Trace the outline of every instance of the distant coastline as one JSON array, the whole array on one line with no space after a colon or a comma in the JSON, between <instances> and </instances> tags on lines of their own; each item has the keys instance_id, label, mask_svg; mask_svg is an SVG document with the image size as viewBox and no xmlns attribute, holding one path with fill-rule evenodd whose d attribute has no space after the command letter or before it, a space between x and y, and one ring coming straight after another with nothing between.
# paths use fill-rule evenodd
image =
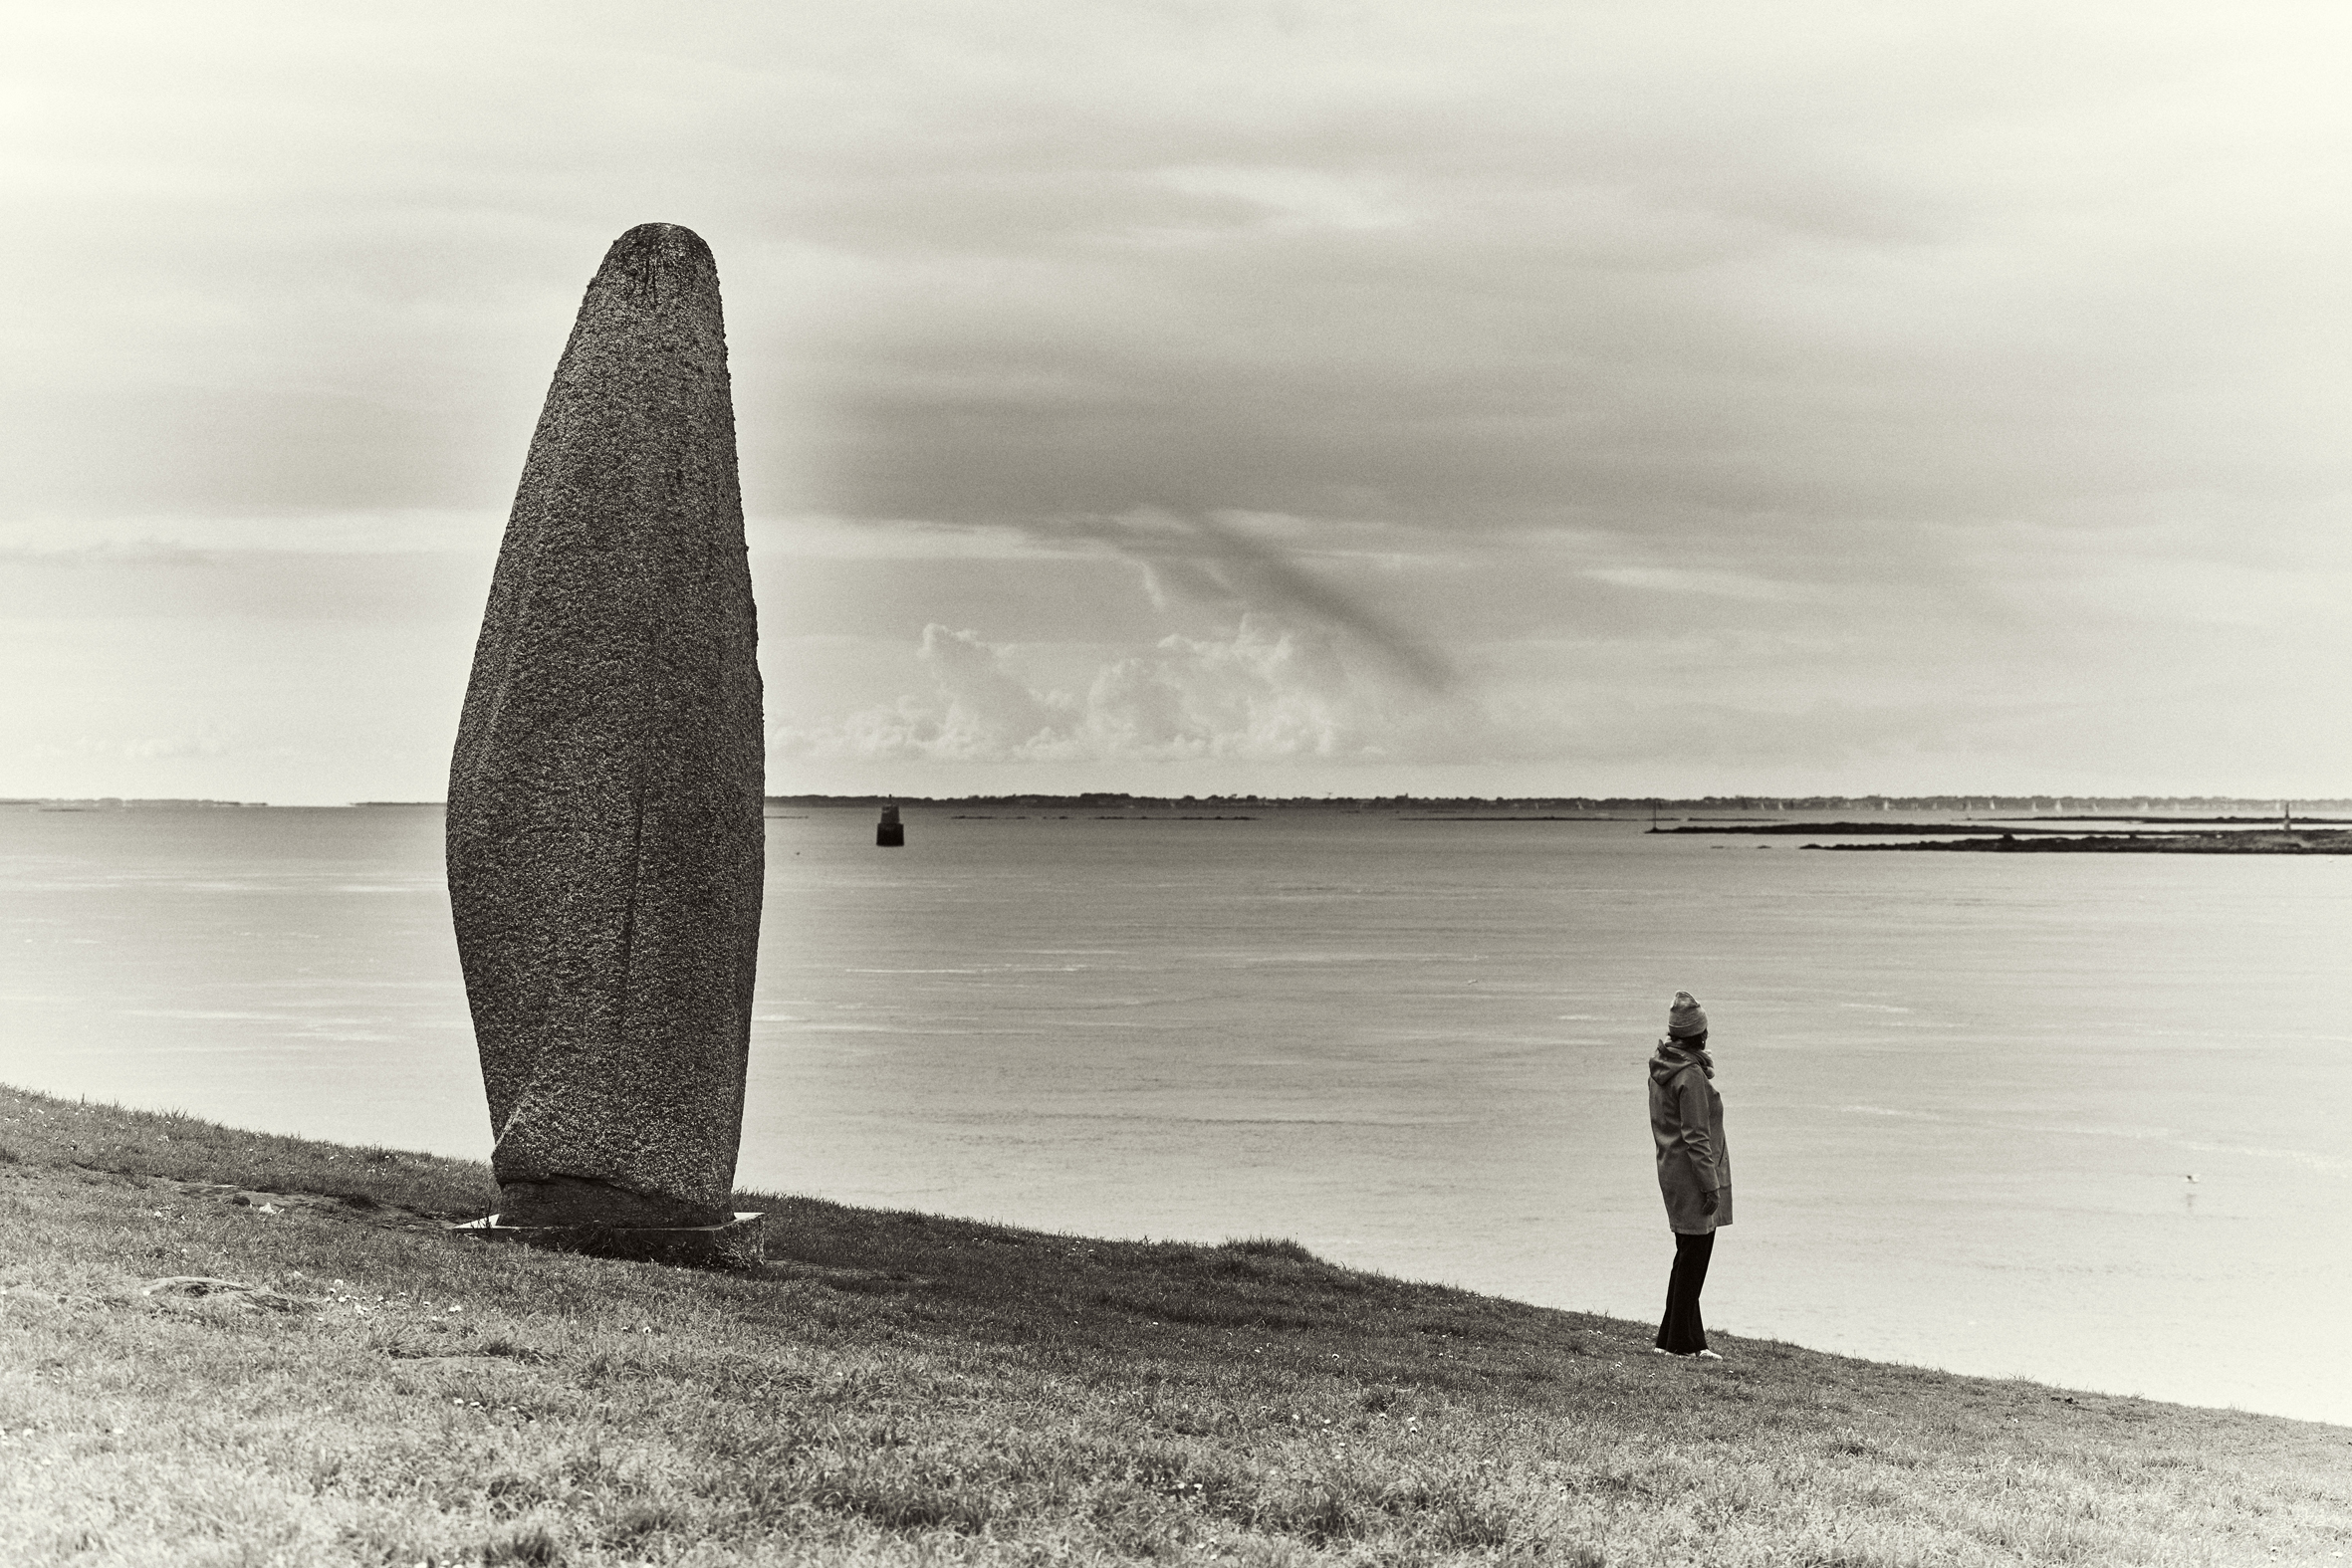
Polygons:
<instances>
[{"instance_id":1,"label":"distant coastline","mask_svg":"<svg viewBox=\"0 0 2352 1568\"><path fill-rule=\"evenodd\" d=\"M2115 796L1949 793L1932 795L1786 796L1755 795L1659 796L1361 796L1229 794L1154 796L1112 792L941 796L872 794L784 794L765 797L768 807L900 807L1088 810L1143 809L1464 813L1459 819L1484 819L1510 812L1529 820L1665 815L1738 820L1758 813L1816 812L1926 813L2000 818L2043 816L2068 820L2276 821L2286 809L2298 818L2322 811L2352 814L2352 797ZM1903 831L1889 822L1870 831Z\"/></svg>"},{"instance_id":2,"label":"distant coastline","mask_svg":"<svg viewBox=\"0 0 2352 1568\"><path fill-rule=\"evenodd\" d=\"M48 811L171 810L258 809L267 807L267 802L198 798L63 797L0 797L0 807L13 806Z\"/></svg>"},{"instance_id":3,"label":"distant coastline","mask_svg":"<svg viewBox=\"0 0 2352 1568\"><path fill-rule=\"evenodd\" d=\"M2323 820L2322 812L2352 820L2352 797L2109 796L1949 793L1932 795L1478 796L1413 795L1369 796L1230 794L1163 796L1099 792L942 795L896 794L778 794L763 797L767 809L877 808L883 805L968 812L990 809L1102 813L1157 811L1204 813L1268 812L1398 813L1461 821L1504 820L1540 821L1641 818L1660 822L1745 824L1716 827L1681 825L1660 831L1836 832L1900 833L1912 830L1899 815L1928 815L2007 821L2040 817L2076 822L2112 821L2202 825ZM266 801L202 798L0 796L0 806L39 810L442 809L442 800L354 800L344 806L275 806ZM1758 824L1754 818L1788 813L1869 813L1878 819ZM1953 831L1998 832L2000 828L1951 826Z\"/></svg>"}]
</instances>

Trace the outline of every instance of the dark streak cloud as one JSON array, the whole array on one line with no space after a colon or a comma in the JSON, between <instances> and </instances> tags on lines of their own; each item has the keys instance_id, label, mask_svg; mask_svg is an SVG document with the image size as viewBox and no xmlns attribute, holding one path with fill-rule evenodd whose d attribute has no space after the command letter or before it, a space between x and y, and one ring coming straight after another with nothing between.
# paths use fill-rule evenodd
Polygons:
<instances>
[{"instance_id":1,"label":"dark streak cloud","mask_svg":"<svg viewBox=\"0 0 2352 1568\"><path fill-rule=\"evenodd\" d=\"M1346 634L1415 687L1429 694L1442 694L1457 686L1459 674L1438 648L1403 628L1396 620L1297 563L1285 550L1253 536L1241 520L1211 515L1186 516L1148 507L1118 518L1065 523L1055 534L1100 542L1143 568L1149 593L1159 602L1178 599L1225 608L1236 618L1255 610L1300 619Z\"/></svg>"}]
</instances>

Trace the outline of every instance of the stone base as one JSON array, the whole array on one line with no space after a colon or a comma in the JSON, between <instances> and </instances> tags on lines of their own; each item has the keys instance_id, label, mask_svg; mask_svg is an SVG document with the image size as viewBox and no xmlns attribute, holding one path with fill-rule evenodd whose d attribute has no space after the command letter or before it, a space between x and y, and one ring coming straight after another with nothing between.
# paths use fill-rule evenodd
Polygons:
<instances>
[{"instance_id":1,"label":"stone base","mask_svg":"<svg viewBox=\"0 0 2352 1568\"><path fill-rule=\"evenodd\" d=\"M764 1213L735 1211L730 1220L709 1227L643 1228L592 1225L527 1226L501 1224L502 1215L450 1227L452 1233L463 1239L513 1242L603 1257L721 1267L749 1267L764 1261Z\"/></svg>"},{"instance_id":2,"label":"stone base","mask_svg":"<svg viewBox=\"0 0 2352 1568\"><path fill-rule=\"evenodd\" d=\"M588 1177L554 1175L532 1180L499 1177L495 1153L492 1173L499 1178L499 1214L504 1225L527 1228L588 1228L638 1230L697 1229L726 1224L732 1212L723 1203L691 1202L673 1196Z\"/></svg>"}]
</instances>

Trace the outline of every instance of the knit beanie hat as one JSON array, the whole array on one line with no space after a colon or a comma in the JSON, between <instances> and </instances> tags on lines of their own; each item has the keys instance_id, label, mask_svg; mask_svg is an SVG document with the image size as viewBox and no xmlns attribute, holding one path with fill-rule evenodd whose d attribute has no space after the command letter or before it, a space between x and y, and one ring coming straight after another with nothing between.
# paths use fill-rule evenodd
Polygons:
<instances>
[{"instance_id":1,"label":"knit beanie hat","mask_svg":"<svg viewBox=\"0 0 2352 1568\"><path fill-rule=\"evenodd\" d=\"M1670 1008L1668 1035L1674 1039L1685 1039L1705 1035L1709 1028L1707 1015L1695 998L1687 992L1677 992Z\"/></svg>"}]
</instances>

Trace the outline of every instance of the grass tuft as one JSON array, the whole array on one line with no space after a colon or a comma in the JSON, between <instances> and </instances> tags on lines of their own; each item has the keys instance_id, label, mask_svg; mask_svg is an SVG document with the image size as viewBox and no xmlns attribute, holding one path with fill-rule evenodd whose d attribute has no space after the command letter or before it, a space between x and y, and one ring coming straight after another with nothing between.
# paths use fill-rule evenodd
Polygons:
<instances>
[{"instance_id":1,"label":"grass tuft","mask_svg":"<svg viewBox=\"0 0 2352 1568\"><path fill-rule=\"evenodd\" d=\"M1231 1238L1221 1243L1220 1249L1249 1256L1278 1257L1305 1263L1320 1263L1320 1259L1304 1246L1293 1239L1270 1237Z\"/></svg>"},{"instance_id":2,"label":"grass tuft","mask_svg":"<svg viewBox=\"0 0 2352 1568\"><path fill-rule=\"evenodd\" d=\"M480 1559L486 1565L515 1564L531 1565L535 1568L554 1568L565 1560L559 1543L546 1527L536 1525L507 1533L485 1544Z\"/></svg>"}]
</instances>

